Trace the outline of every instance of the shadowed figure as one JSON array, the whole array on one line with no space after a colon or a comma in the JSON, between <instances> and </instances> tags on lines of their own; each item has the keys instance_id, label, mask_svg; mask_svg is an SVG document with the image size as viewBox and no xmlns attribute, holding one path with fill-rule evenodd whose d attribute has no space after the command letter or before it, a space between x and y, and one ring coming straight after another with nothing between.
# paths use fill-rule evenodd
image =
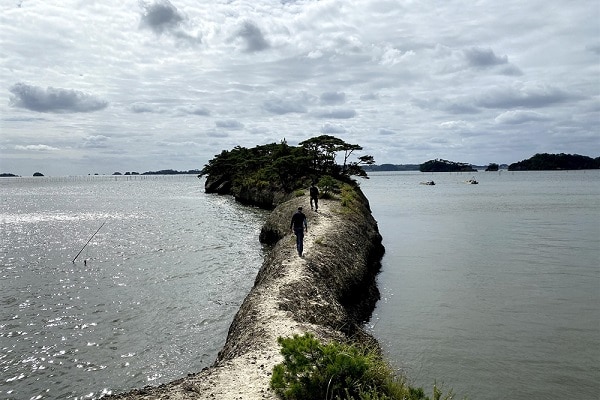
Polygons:
<instances>
[{"instance_id":1,"label":"shadowed figure","mask_svg":"<svg viewBox=\"0 0 600 400\"><path fill-rule=\"evenodd\" d=\"M313 182L309 190L310 194L310 201L311 211L313 208L313 201L314 203L314 210L318 212L318 201L319 191Z\"/></svg>"},{"instance_id":2,"label":"shadowed figure","mask_svg":"<svg viewBox=\"0 0 600 400\"><path fill-rule=\"evenodd\" d=\"M307 221L306 215L302 211L302 207L298 207L298 210L293 214L290 225L290 229L293 231L296 236L296 245L297 251L299 256L302 257L303 251L303 243L304 233L308 232Z\"/></svg>"}]
</instances>

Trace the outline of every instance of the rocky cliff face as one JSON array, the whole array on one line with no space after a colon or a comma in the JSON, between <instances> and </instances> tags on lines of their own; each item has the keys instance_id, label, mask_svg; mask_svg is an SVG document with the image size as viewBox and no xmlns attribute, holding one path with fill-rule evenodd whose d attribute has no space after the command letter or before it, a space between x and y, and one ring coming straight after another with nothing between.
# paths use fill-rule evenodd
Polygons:
<instances>
[{"instance_id":1,"label":"rocky cliff face","mask_svg":"<svg viewBox=\"0 0 600 400\"><path fill-rule=\"evenodd\" d=\"M267 219L260 236L272 246L256 278L254 286L244 301L230 327L226 343L212 367L177 381L154 388L150 387L111 397L117 399L277 399L269 387L273 366L282 361L277 338L310 332L323 341L362 341L376 346L375 340L363 329L363 324L370 316L379 296L376 280L384 250L376 222L371 214L367 200L357 187L353 202L345 205L341 200L321 200L319 213L311 212L307 196L297 197L278 206ZM308 218L309 229L305 239L305 256L301 258L295 252L295 238L289 228L291 216L298 206L303 206Z\"/></svg>"},{"instance_id":2,"label":"rocky cliff face","mask_svg":"<svg viewBox=\"0 0 600 400\"><path fill-rule=\"evenodd\" d=\"M236 185L231 181L229 177L223 176L208 176L205 182L205 193L214 193L224 195L232 195L239 202L246 205L251 205L266 209L272 209L289 198L289 195L279 188L273 187L255 187L240 185Z\"/></svg>"}]
</instances>

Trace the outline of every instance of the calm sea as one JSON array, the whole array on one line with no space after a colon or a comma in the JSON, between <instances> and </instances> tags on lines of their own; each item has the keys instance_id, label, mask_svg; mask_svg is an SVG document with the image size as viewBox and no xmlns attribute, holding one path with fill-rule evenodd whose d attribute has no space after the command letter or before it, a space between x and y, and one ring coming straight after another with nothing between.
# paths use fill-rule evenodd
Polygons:
<instances>
[{"instance_id":1,"label":"calm sea","mask_svg":"<svg viewBox=\"0 0 600 400\"><path fill-rule=\"evenodd\" d=\"M98 399L102 394L167 382L210 365L223 345L232 319L252 285L262 261L262 252L258 237L265 212L237 205L231 198L204 194L202 182L194 176L41 178L0 179L0 399ZM73 259L103 223L102 227L73 264Z\"/></svg>"},{"instance_id":2,"label":"calm sea","mask_svg":"<svg viewBox=\"0 0 600 400\"><path fill-rule=\"evenodd\" d=\"M501 172L470 174L377 173L362 184L380 228L386 250L379 281L382 297L371 323L373 332L380 341L389 359L430 395L434 382L470 399L600 399L600 171L538 172ZM423 180L435 180L436 186L418 185ZM464 183L473 176L480 182L477 186Z\"/></svg>"},{"instance_id":3,"label":"calm sea","mask_svg":"<svg viewBox=\"0 0 600 400\"><path fill-rule=\"evenodd\" d=\"M253 283L264 256L257 237L266 212L238 205L231 198L203 194L203 182L192 176L33 178L0 179L0 399L92 399L108 393L167 382L210 365L223 345L230 322ZM503 173L452 174L376 173L361 183L380 226L387 252L378 281L383 294L370 325L393 364L430 393L434 381L473 399L524 398L535 399L564 398L597 399L600 388L600 171L536 173ZM463 182L474 174L480 185L468 185ZM436 186L419 185L419 181L434 179ZM102 225L73 264L74 257Z\"/></svg>"}]
</instances>

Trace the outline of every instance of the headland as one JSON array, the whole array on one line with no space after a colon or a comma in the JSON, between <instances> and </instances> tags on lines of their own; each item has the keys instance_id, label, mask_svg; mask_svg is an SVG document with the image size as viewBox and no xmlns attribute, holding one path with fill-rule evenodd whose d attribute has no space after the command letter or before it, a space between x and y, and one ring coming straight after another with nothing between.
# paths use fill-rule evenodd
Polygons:
<instances>
[{"instance_id":1,"label":"headland","mask_svg":"<svg viewBox=\"0 0 600 400\"><path fill-rule=\"evenodd\" d=\"M269 388L273 367L283 360L277 338L310 333L323 342L335 341L367 343L377 348L377 342L362 328L370 316L379 297L376 280L384 250L376 222L371 213L368 201L358 186L347 187L344 195L320 200L319 213L310 210L308 193L296 193L295 197L278 205L270 214L262 229L261 238L271 246L256 277L254 285L233 320L224 347L211 367L169 383L154 387L148 387L106 397L111 400L170 399L220 399L224 400L243 399L277 399L276 394ZM289 228L291 214L302 205L308 218L308 232L304 240L304 257L298 257L295 248L295 238Z\"/></svg>"}]
</instances>

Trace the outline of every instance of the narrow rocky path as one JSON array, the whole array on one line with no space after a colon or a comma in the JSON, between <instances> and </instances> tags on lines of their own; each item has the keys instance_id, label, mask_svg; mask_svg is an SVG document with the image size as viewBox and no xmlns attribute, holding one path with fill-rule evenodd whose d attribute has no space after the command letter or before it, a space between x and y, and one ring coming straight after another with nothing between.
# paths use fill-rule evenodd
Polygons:
<instances>
[{"instance_id":1,"label":"narrow rocky path","mask_svg":"<svg viewBox=\"0 0 600 400\"><path fill-rule=\"evenodd\" d=\"M273 367L283 360L277 338L312 332L318 337L334 337L340 335L333 331L325 333L328 329L321 326L297 322L293 317L293 313L282 308L282 303L287 301L285 288L296 285L310 285L312 281L311 273L308 267L311 259L318 256L320 246L326 245L328 233L334 229L340 218L331 207L339 207L339 201L321 200L320 209L318 213L303 204L308 221L308 231L304 240L304 254L302 258L297 255L294 235L289 232L275 247L278 273L273 277L254 287L244 302L240 311L246 307L250 310L251 318L246 318L243 333L246 337L237 338L244 348L234 348L235 355L217 363L217 365L174 382L157 387L140 389L126 394L112 396L111 399L170 399L174 400L195 399L243 400L277 399L276 395L269 387ZM319 295L313 298L303 300L309 302L323 302Z\"/></svg>"}]
</instances>

